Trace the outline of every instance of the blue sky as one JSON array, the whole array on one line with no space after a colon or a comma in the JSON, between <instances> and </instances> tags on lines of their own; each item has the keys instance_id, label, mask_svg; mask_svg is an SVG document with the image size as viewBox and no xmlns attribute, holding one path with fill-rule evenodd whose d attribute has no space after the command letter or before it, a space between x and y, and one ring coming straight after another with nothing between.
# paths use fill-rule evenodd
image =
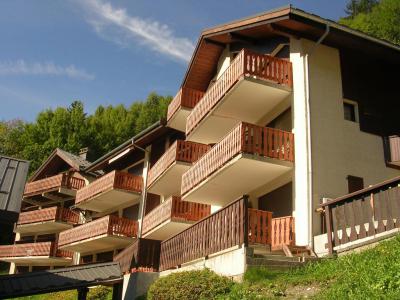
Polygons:
<instances>
[{"instance_id":1,"label":"blue sky","mask_svg":"<svg viewBox=\"0 0 400 300\"><path fill-rule=\"evenodd\" d=\"M152 91L165 95L175 95L180 85L195 43L202 29L285 5L290 2L275 0L250 0L242 1L234 0L170 1L50 0L31 1L15 0L1 0L0 5L0 36L2 40L0 46L0 120L19 119L33 121L38 112L49 107L67 106L74 100L82 100L88 113L92 113L98 105L121 104L130 105L133 101L142 100ZM330 19L335 20L344 15L345 0L305 0L291 2L294 6Z\"/></svg>"}]
</instances>

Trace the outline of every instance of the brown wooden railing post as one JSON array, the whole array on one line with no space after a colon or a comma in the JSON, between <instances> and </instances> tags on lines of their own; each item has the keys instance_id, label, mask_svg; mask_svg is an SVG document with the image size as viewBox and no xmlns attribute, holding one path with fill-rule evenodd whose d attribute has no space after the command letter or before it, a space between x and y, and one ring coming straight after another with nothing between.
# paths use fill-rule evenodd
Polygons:
<instances>
[{"instance_id":1,"label":"brown wooden railing post","mask_svg":"<svg viewBox=\"0 0 400 300\"><path fill-rule=\"evenodd\" d=\"M244 246L247 247L248 247L249 243L249 219L248 210L249 204L248 206L249 196L247 195L243 195L244 218L244 229L243 227L244 235Z\"/></svg>"},{"instance_id":2,"label":"brown wooden railing post","mask_svg":"<svg viewBox=\"0 0 400 300\"><path fill-rule=\"evenodd\" d=\"M331 254L333 254L333 249L332 232L333 234L332 227L332 219L330 206L329 205L325 207L325 216L327 231L328 249L328 253Z\"/></svg>"}]
</instances>

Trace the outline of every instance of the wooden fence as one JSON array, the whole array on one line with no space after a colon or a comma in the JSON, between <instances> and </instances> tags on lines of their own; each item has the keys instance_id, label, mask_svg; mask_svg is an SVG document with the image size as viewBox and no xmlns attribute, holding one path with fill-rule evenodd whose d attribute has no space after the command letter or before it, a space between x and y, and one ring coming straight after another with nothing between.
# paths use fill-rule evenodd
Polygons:
<instances>
[{"instance_id":1,"label":"wooden fence","mask_svg":"<svg viewBox=\"0 0 400 300\"><path fill-rule=\"evenodd\" d=\"M130 273L140 271L157 272L159 267L160 251L160 241L147 239L139 238L132 244L114 257L113 261L119 262L121 269L122 273Z\"/></svg>"},{"instance_id":2,"label":"wooden fence","mask_svg":"<svg viewBox=\"0 0 400 300\"><path fill-rule=\"evenodd\" d=\"M254 154L266 157L274 158L291 162L294 162L294 134L277 129L263 127L242 122L229 133L217 144L213 147L203 156L187 171L183 174L182 179L181 192L183 196L186 193L223 166L229 161L237 155L241 153Z\"/></svg>"},{"instance_id":3,"label":"wooden fence","mask_svg":"<svg viewBox=\"0 0 400 300\"><path fill-rule=\"evenodd\" d=\"M333 253L335 247L352 242L400 227L400 176L392 179L333 200L331 200L321 205L325 212L328 242L327 246L329 253Z\"/></svg>"},{"instance_id":4,"label":"wooden fence","mask_svg":"<svg viewBox=\"0 0 400 300\"><path fill-rule=\"evenodd\" d=\"M204 95L187 118L186 129L186 135L189 135L192 131L200 122L217 104L223 97L239 80L245 76L249 76L292 87L292 65L289 61L267 55L256 53L246 49L243 49L237 56L226 70L218 79L215 83Z\"/></svg>"},{"instance_id":5,"label":"wooden fence","mask_svg":"<svg viewBox=\"0 0 400 300\"><path fill-rule=\"evenodd\" d=\"M250 244L270 244L271 240L271 226L272 212L260 211L253 209L248 209L248 200L246 196L233 202L222 209L216 212L196 223L182 232L167 240L161 242L160 267L160 271L166 270L208 255L236 246L246 246Z\"/></svg>"},{"instance_id":6,"label":"wooden fence","mask_svg":"<svg viewBox=\"0 0 400 300\"><path fill-rule=\"evenodd\" d=\"M282 245L291 246L295 246L295 228L294 217L290 216L284 216L286 217L274 218L272 220L272 231L271 250L277 250L282 249Z\"/></svg>"}]
</instances>

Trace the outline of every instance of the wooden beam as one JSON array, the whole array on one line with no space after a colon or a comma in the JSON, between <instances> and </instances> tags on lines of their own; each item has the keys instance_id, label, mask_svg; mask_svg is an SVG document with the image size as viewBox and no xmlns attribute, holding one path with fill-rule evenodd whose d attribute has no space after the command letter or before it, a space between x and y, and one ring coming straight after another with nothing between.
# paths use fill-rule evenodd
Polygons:
<instances>
[{"instance_id":1,"label":"wooden beam","mask_svg":"<svg viewBox=\"0 0 400 300\"><path fill-rule=\"evenodd\" d=\"M208 38L205 38L204 40L206 44L212 44L212 45L224 48L226 47L226 44L216 41L212 40Z\"/></svg>"},{"instance_id":2,"label":"wooden beam","mask_svg":"<svg viewBox=\"0 0 400 300\"><path fill-rule=\"evenodd\" d=\"M276 33L289 38L294 38L299 39L300 37L297 32L294 31L279 25L271 23L271 24L266 25L273 31Z\"/></svg>"},{"instance_id":3,"label":"wooden beam","mask_svg":"<svg viewBox=\"0 0 400 300\"><path fill-rule=\"evenodd\" d=\"M235 32L232 32L228 33L228 35L231 39L231 40L249 44L253 45L257 44L257 40L251 37L247 36Z\"/></svg>"}]
</instances>

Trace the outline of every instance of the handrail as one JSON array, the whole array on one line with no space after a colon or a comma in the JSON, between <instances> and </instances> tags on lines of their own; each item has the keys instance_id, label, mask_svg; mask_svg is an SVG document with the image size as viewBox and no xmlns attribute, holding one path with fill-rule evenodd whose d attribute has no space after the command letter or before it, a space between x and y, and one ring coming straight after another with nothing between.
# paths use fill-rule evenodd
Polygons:
<instances>
[{"instance_id":1,"label":"handrail","mask_svg":"<svg viewBox=\"0 0 400 300\"><path fill-rule=\"evenodd\" d=\"M181 194L183 195L196 186L205 179L222 167L229 161L237 155L241 153L253 154L292 162L294 161L294 135L290 132L286 132L278 129L263 127L242 122L240 123L217 144L215 145L188 170L182 176Z\"/></svg>"},{"instance_id":2,"label":"handrail","mask_svg":"<svg viewBox=\"0 0 400 300\"><path fill-rule=\"evenodd\" d=\"M196 105L203 96L204 92L189 88L184 87L179 90L177 94L171 102L168 107L167 116L167 120L170 120L180 107L183 107L191 109Z\"/></svg>"},{"instance_id":3,"label":"handrail","mask_svg":"<svg viewBox=\"0 0 400 300\"><path fill-rule=\"evenodd\" d=\"M138 223L136 221L111 215L106 216L88 223L83 224L74 228L63 231L59 235L59 245L62 246L95 237L103 235L119 235L133 238L137 236Z\"/></svg>"},{"instance_id":4,"label":"handrail","mask_svg":"<svg viewBox=\"0 0 400 300\"><path fill-rule=\"evenodd\" d=\"M187 118L186 127L186 135L188 136L199 123L216 105L233 86L243 77L254 77L265 80L271 81L278 84L286 85L290 87L292 86L292 65L290 61L270 56L270 55L259 54L244 48L231 63L231 64L218 79L215 83L204 95Z\"/></svg>"},{"instance_id":5,"label":"handrail","mask_svg":"<svg viewBox=\"0 0 400 300\"><path fill-rule=\"evenodd\" d=\"M274 249L281 247L284 245L289 246L295 246L295 228L294 217L290 216L284 216L286 217L272 218L272 224L271 222L272 229L272 233L271 248Z\"/></svg>"},{"instance_id":6,"label":"handrail","mask_svg":"<svg viewBox=\"0 0 400 300\"><path fill-rule=\"evenodd\" d=\"M120 189L140 193L142 192L143 181L141 176L134 175L126 172L118 171L115 170L103 176L81 189L77 191L75 202L77 204L81 202L87 201L96 196L104 192L108 191L112 189Z\"/></svg>"}]
</instances>

